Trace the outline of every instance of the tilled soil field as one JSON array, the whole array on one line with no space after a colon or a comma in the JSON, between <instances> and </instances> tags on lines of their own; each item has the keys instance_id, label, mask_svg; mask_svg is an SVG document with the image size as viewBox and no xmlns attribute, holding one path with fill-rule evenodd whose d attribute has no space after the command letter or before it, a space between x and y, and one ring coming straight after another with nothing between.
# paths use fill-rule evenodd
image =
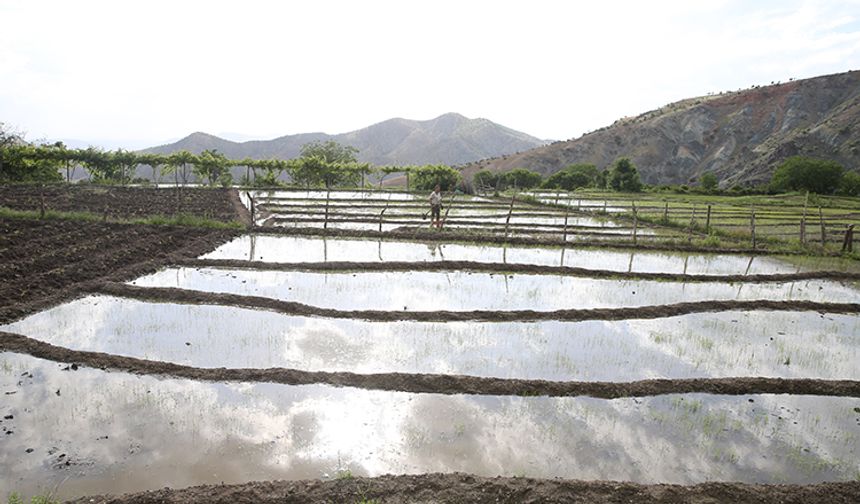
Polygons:
<instances>
[{"instance_id":1,"label":"tilled soil field","mask_svg":"<svg viewBox=\"0 0 860 504\"><path fill-rule=\"evenodd\" d=\"M226 222L237 220L237 210L229 189L199 188L184 188L178 189L170 187L154 188L90 186L73 186L67 185L42 187L30 185L16 185L12 186L0 186L0 207L6 207L17 210L40 210L43 201L45 209L65 212L78 211L93 213L119 219L137 218L158 215L171 215L182 213Z\"/></svg>"},{"instance_id":2,"label":"tilled soil field","mask_svg":"<svg viewBox=\"0 0 860 504\"><path fill-rule=\"evenodd\" d=\"M40 310L74 296L87 283L110 279L126 280L157 269L178 259L192 258L213 248L236 235L236 231L193 228L70 221L53 219L43 220L0 219L0 322L7 322Z\"/></svg>"}]
</instances>

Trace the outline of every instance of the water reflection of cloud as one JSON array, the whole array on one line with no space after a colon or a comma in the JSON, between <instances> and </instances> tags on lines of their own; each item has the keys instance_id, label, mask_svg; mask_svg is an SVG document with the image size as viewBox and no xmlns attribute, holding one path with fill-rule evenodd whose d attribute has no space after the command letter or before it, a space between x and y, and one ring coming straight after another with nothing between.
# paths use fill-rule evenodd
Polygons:
<instances>
[{"instance_id":1,"label":"water reflection of cloud","mask_svg":"<svg viewBox=\"0 0 860 504\"><path fill-rule=\"evenodd\" d=\"M663 252L624 252L608 250L567 248L565 252L565 265L596 269L607 269L617 271L633 271L702 274L787 273L802 271L844 268L844 263L832 260L810 261L802 266L792 264L783 259L757 256L753 258L726 254L690 254ZM422 243L383 241L356 239L342 239L257 235L254 244L254 259L267 262L364 261L422 261L435 260ZM445 244L443 248L446 260L462 260L550 265L559 266L561 249L512 246ZM248 259L252 240L245 235L223 245L202 257L214 259Z\"/></svg>"},{"instance_id":2,"label":"water reflection of cloud","mask_svg":"<svg viewBox=\"0 0 860 504\"><path fill-rule=\"evenodd\" d=\"M812 312L728 312L697 314L650 320L564 322L494 323L460 322L454 323L386 322L287 316L271 312L218 306L162 304L108 297L85 298L39 313L3 328L72 349L95 351L174 362L201 367L285 367L323 371L444 373L559 380L632 380L663 377L762 376L860 379L857 363L860 317L853 315L822 315Z\"/></svg>"},{"instance_id":3,"label":"water reflection of cloud","mask_svg":"<svg viewBox=\"0 0 860 504\"><path fill-rule=\"evenodd\" d=\"M64 373L56 363L5 353L0 386L19 390L2 406L17 416L16 434L7 437L0 459L0 474L24 491L41 483L71 476L62 489L65 495L259 479L317 477L347 468L359 474L447 471L466 471L483 475L514 475L688 483L716 479L751 481L814 481L850 478L858 446L856 437L845 437L853 427L855 399L778 396L726 397L701 395L669 396L608 401L584 398L536 398L421 395L313 386L293 387L269 384L214 384L86 370ZM75 461L87 461L69 471L52 469L47 449L55 445ZM22 368L34 373L32 383L16 386ZM37 448L31 459L19 455L27 446ZM140 475L126 480L116 476L127 473Z\"/></svg>"},{"instance_id":4,"label":"water reflection of cloud","mask_svg":"<svg viewBox=\"0 0 860 504\"><path fill-rule=\"evenodd\" d=\"M822 302L837 299L847 302L860 302L860 291L835 281L815 280L786 283L733 284L720 282L686 283L662 281L599 279L527 274L510 275L459 271L445 272L361 272L339 273L232 270L212 268L170 268L134 281L135 285L147 287L169 287L267 297L334 309L423 310L506 310L529 309L537 310L607 308L656 305L711 300L808 300Z\"/></svg>"}]
</instances>

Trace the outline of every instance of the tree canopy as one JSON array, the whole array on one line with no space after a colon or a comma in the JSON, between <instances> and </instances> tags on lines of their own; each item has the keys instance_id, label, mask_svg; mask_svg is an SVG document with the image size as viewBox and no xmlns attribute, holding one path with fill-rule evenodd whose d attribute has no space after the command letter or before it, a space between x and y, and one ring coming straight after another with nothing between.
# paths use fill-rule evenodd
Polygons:
<instances>
[{"instance_id":1,"label":"tree canopy","mask_svg":"<svg viewBox=\"0 0 860 504\"><path fill-rule=\"evenodd\" d=\"M588 164L572 164L557 172L547 178L543 185L544 188L553 189L574 190L581 187L597 187L600 176L600 173L595 165Z\"/></svg>"},{"instance_id":2,"label":"tree canopy","mask_svg":"<svg viewBox=\"0 0 860 504\"><path fill-rule=\"evenodd\" d=\"M607 184L612 190L623 192L640 192L642 189L642 183L638 171L629 158L623 157L616 160L609 171L607 179Z\"/></svg>"},{"instance_id":3,"label":"tree canopy","mask_svg":"<svg viewBox=\"0 0 860 504\"><path fill-rule=\"evenodd\" d=\"M779 192L792 191L808 191L819 194L833 194L838 188L843 176L844 168L835 161L798 156L788 158L778 166L772 176L770 183L771 190Z\"/></svg>"}]
</instances>

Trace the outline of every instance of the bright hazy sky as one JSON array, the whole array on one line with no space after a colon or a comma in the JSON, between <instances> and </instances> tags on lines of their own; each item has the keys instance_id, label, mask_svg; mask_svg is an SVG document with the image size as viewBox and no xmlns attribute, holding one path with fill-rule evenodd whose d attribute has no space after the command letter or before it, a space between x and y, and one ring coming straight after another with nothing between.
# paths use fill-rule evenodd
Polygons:
<instances>
[{"instance_id":1,"label":"bright hazy sky","mask_svg":"<svg viewBox=\"0 0 860 504\"><path fill-rule=\"evenodd\" d=\"M0 120L26 132L28 139L74 139L106 147L139 148L182 137L194 131L265 138L310 131L347 132L393 117L425 120L452 111L471 117L483 117L541 138L566 139L685 97L860 68L860 0L806 1L799 0L619 1L372 1L85 1L0 0Z\"/></svg>"}]
</instances>

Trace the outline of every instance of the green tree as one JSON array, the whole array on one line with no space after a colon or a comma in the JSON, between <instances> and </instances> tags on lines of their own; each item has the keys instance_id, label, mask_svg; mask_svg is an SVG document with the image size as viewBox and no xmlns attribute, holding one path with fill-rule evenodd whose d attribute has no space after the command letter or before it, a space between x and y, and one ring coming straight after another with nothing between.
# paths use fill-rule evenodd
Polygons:
<instances>
[{"instance_id":1,"label":"green tree","mask_svg":"<svg viewBox=\"0 0 860 504\"><path fill-rule=\"evenodd\" d=\"M332 139L324 142L317 141L305 144L301 148L300 157L318 157L324 162L329 164L340 163L351 163L357 161L356 156L360 150L351 146L342 145Z\"/></svg>"},{"instance_id":2,"label":"green tree","mask_svg":"<svg viewBox=\"0 0 860 504\"><path fill-rule=\"evenodd\" d=\"M572 190L582 187L595 187L600 174L596 166L589 164L575 164L568 166L552 175L543 183L543 187L550 189L557 189Z\"/></svg>"},{"instance_id":3,"label":"green tree","mask_svg":"<svg viewBox=\"0 0 860 504\"><path fill-rule=\"evenodd\" d=\"M0 182L58 182L63 180L59 170L62 165L58 160L47 154L45 150L28 144L8 144L0 149Z\"/></svg>"},{"instance_id":4,"label":"green tree","mask_svg":"<svg viewBox=\"0 0 860 504\"><path fill-rule=\"evenodd\" d=\"M512 187L515 189L528 189L540 186L542 182L542 177L539 173L523 168L516 168L500 175L501 179L501 185L507 188Z\"/></svg>"},{"instance_id":5,"label":"green tree","mask_svg":"<svg viewBox=\"0 0 860 504\"><path fill-rule=\"evenodd\" d=\"M170 154L167 159L167 169L174 174L175 185L178 186L181 178L182 185L186 185L188 181L188 171L189 165L194 166L198 160L197 156L186 150L183 150Z\"/></svg>"},{"instance_id":6,"label":"green tree","mask_svg":"<svg viewBox=\"0 0 860 504\"><path fill-rule=\"evenodd\" d=\"M115 167L112 161L110 153L95 147L91 146L78 152L80 161L87 171L91 181L98 183L108 183L114 179L115 171Z\"/></svg>"},{"instance_id":7,"label":"green tree","mask_svg":"<svg viewBox=\"0 0 860 504\"><path fill-rule=\"evenodd\" d=\"M194 175L201 181L206 178L208 185L211 186L218 182L228 185L232 180L232 176L229 171L229 167L232 163L225 155L214 150L204 150L198 157L197 161L194 166Z\"/></svg>"},{"instance_id":8,"label":"green tree","mask_svg":"<svg viewBox=\"0 0 860 504\"><path fill-rule=\"evenodd\" d=\"M499 176L496 174L486 169L482 169L474 174L472 179L474 187L477 189L489 190L487 189L496 189L499 181Z\"/></svg>"},{"instance_id":9,"label":"green tree","mask_svg":"<svg viewBox=\"0 0 860 504\"><path fill-rule=\"evenodd\" d=\"M835 161L798 156L794 156L785 160L775 171L768 187L773 191L779 192L794 191L808 191L819 194L832 194L839 186L842 179L844 168Z\"/></svg>"},{"instance_id":10,"label":"green tree","mask_svg":"<svg viewBox=\"0 0 860 504\"><path fill-rule=\"evenodd\" d=\"M608 187L616 191L623 192L638 192L642 190L642 185L639 174L634 164L627 157L618 158L609 171L607 179L607 183Z\"/></svg>"},{"instance_id":11,"label":"green tree","mask_svg":"<svg viewBox=\"0 0 860 504\"><path fill-rule=\"evenodd\" d=\"M153 182L157 185L160 179L160 170L167 162L167 157L161 154L149 153L140 155L139 154L138 161L142 164L150 166L152 173Z\"/></svg>"},{"instance_id":12,"label":"green tree","mask_svg":"<svg viewBox=\"0 0 860 504\"><path fill-rule=\"evenodd\" d=\"M846 196L860 196L860 174L852 171L846 171L844 174L840 182L838 190L838 194Z\"/></svg>"},{"instance_id":13,"label":"green tree","mask_svg":"<svg viewBox=\"0 0 860 504\"><path fill-rule=\"evenodd\" d=\"M443 191L448 191L452 190L458 185L461 180L461 176L459 171L446 165L425 165L416 167L411 170L412 176L412 187L419 190L432 190L438 183Z\"/></svg>"},{"instance_id":14,"label":"green tree","mask_svg":"<svg viewBox=\"0 0 860 504\"><path fill-rule=\"evenodd\" d=\"M136 168L139 163L138 155L137 153L121 149L109 154L110 162L115 168L112 179L117 182L123 185L127 184L133 177Z\"/></svg>"},{"instance_id":15,"label":"green tree","mask_svg":"<svg viewBox=\"0 0 860 504\"><path fill-rule=\"evenodd\" d=\"M713 172L708 171L702 174L699 179L699 183L702 188L703 189L709 192L716 190L718 186L718 180L716 176Z\"/></svg>"}]
</instances>

